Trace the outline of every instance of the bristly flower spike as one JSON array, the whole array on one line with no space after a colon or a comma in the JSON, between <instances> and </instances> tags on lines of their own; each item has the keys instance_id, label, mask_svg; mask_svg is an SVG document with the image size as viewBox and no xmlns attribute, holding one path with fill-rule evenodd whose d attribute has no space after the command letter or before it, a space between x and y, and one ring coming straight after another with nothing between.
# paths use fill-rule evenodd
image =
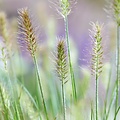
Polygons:
<instances>
[{"instance_id":1,"label":"bristly flower spike","mask_svg":"<svg viewBox=\"0 0 120 120\"><path fill-rule=\"evenodd\" d=\"M90 30L90 36L92 39L93 48L91 49L93 50L92 57L92 62L91 60L92 64L92 67L91 65L92 70L92 74L95 75L96 73L99 78L99 76L102 71L103 63L102 65L103 54L102 43L102 39L101 32L103 25L101 25L97 22L95 23L91 22L92 30Z\"/></svg>"},{"instance_id":2,"label":"bristly flower spike","mask_svg":"<svg viewBox=\"0 0 120 120\"><path fill-rule=\"evenodd\" d=\"M65 79L66 81L68 70L67 57L65 48L65 44L64 40L60 40L57 46L56 62L56 70L58 74L59 79L62 81L66 82Z\"/></svg>"},{"instance_id":3,"label":"bristly flower spike","mask_svg":"<svg viewBox=\"0 0 120 120\"><path fill-rule=\"evenodd\" d=\"M66 80L68 72L68 70L67 57L65 48L65 44L63 40L60 40L57 46L57 50L56 61L56 67L58 75L58 76L61 82L61 83L62 92L61 90L62 94L63 110L63 116L64 120L66 120L66 111L65 96L65 92L64 85L67 81Z\"/></svg>"},{"instance_id":4,"label":"bristly flower spike","mask_svg":"<svg viewBox=\"0 0 120 120\"><path fill-rule=\"evenodd\" d=\"M4 40L5 44L6 43L8 39L8 35L6 23L7 23L6 18L6 14L4 12L0 12L0 36L2 36Z\"/></svg>"},{"instance_id":5,"label":"bristly flower spike","mask_svg":"<svg viewBox=\"0 0 120 120\"><path fill-rule=\"evenodd\" d=\"M114 16L116 21L119 27L120 25L120 0L114 0L113 2L113 6Z\"/></svg>"},{"instance_id":6,"label":"bristly flower spike","mask_svg":"<svg viewBox=\"0 0 120 120\"><path fill-rule=\"evenodd\" d=\"M35 29L34 29L31 21L31 17L30 17L28 8L26 8L18 10L19 17L18 21L20 32L20 33L23 37L23 40L26 40L24 42L26 43L28 51L29 51L32 57L36 56L35 55L36 50L37 46L36 42Z\"/></svg>"},{"instance_id":7,"label":"bristly flower spike","mask_svg":"<svg viewBox=\"0 0 120 120\"><path fill-rule=\"evenodd\" d=\"M92 58L92 62L91 60L92 64L91 66L92 72L92 73L95 77L95 84L96 82L95 89L95 100L96 110L95 108L96 112L96 120L98 120L98 107L99 109L98 104L98 85L100 73L102 72L103 63L102 65L103 54L102 43L102 38L101 34L102 26L104 25L100 25L97 21L96 23L91 22L92 30L90 30L90 35L92 39L93 43L93 46L92 51L93 49Z\"/></svg>"},{"instance_id":8,"label":"bristly flower spike","mask_svg":"<svg viewBox=\"0 0 120 120\"><path fill-rule=\"evenodd\" d=\"M37 45L36 40L35 29L33 28L33 24L32 24L30 15L29 14L28 8L24 8L19 10L18 11L19 17L18 22L20 31L20 35L22 35L21 38L22 39L25 44L26 42L27 49L30 53L33 59L35 67L37 77L37 81L39 86L39 88L41 95L42 100L44 108L44 111L46 116L46 120L49 120L47 110L45 101L44 96L43 90L42 86L41 81L39 70L39 69L35 53L36 53Z\"/></svg>"},{"instance_id":9,"label":"bristly flower spike","mask_svg":"<svg viewBox=\"0 0 120 120\"><path fill-rule=\"evenodd\" d=\"M0 43L0 50L1 52L0 56L0 60L3 62L5 70L7 70L7 59L10 58L10 54L9 49L10 45L9 36L7 28L7 23L6 14L4 12L0 12L0 34L1 38Z\"/></svg>"},{"instance_id":10,"label":"bristly flower spike","mask_svg":"<svg viewBox=\"0 0 120 120\"><path fill-rule=\"evenodd\" d=\"M60 0L60 4L61 12L62 16L65 17L69 15L71 10L70 5L70 4L69 0Z\"/></svg>"}]
</instances>

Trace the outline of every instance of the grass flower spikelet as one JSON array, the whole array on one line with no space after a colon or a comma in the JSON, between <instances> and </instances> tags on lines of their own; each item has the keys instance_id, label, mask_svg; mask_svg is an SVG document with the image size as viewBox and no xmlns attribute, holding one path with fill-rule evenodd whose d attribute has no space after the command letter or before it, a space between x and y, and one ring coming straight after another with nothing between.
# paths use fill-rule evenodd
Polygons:
<instances>
[{"instance_id":1,"label":"grass flower spikelet","mask_svg":"<svg viewBox=\"0 0 120 120\"><path fill-rule=\"evenodd\" d=\"M4 12L0 12L0 36L2 36L5 43L8 39L8 37L7 26L6 28L7 24L6 26L7 21L6 20L6 16Z\"/></svg>"},{"instance_id":2,"label":"grass flower spikelet","mask_svg":"<svg viewBox=\"0 0 120 120\"><path fill-rule=\"evenodd\" d=\"M67 62L67 57L65 48L65 44L63 40L62 40L60 41L59 42L57 48L56 63L56 67L59 79L60 79L61 83L61 92L62 96L63 110L63 116L64 120L66 120L66 109L65 94L65 90L64 86L65 88L64 84L68 81L65 81L67 76L68 71Z\"/></svg>"},{"instance_id":3,"label":"grass flower spikelet","mask_svg":"<svg viewBox=\"0 0 120 120\"><path fill-rule=\"evenodd\" d=\"M91 25L93 28L92 32L90 29L90 35L93 41L92 40L93 44L93 48L92 51L93 49L92 58L92 67L91 65L93 75L97 74L98 78L99 76L102 71L103 63L102 65L102 61L103 57L102 59L103 53L102 44L102 40L101 33L102 25L98 25L100 24L97 22L95 23L91 23Z\"/></svg>"},{"instance_id":4,"label":"grass flower spikelet","mask_svg":"<svg viewBox=\"0 0 120 120\"><path fill-rule=\"evenodd\" d=\"M70 8L70 4L69 0L60 0L61 13L63 17L65 17L70 14L71 9Z\"/></svg>"},{"instance_id":5,"label":"grass flower spikelet","mask_svg":"<svg viewBox=\"0 0 120 120\"><path fill-rule=\"evenodd\" d=\"M30 52L31 56L35 56L36 48L37 47L36 42L36 38L35 33L31 20L28 9L26 8L18 10L19 17L18 21L20 30L20 34L24 36L24 38L22 39L24 39L27 46L28 51Z\"/></svg>"},{"instance_id":6,"label":"grass flower spikelet","mask_svg":"<svg viewBox=\"0 0 120 120\"><path fill-rule=\"evenodd\" d=\"M120 0L114 0L113 3L114 16L116 21L119 26L120 26Z\"/></svg>"},{"instance_id":7,"label":"grass flower spikelet","mask_svg":"<svg viewBox=\"0 0 120 120\"><path fill-rule=\"evenodd\" d=\"M57 50L56 61L56 67L58 75L61 81L66 79L68 71L67 62L67 57L65 48L65 44L63 40L59 41L59 42L57 46Z\"/></svg>"},{"instance_id":8,"label":"grass flower spikelet","mask_svg":"<svg viewBox=\"0 0 120 120\"><path fill-rule=\"evenodd\" d=\"M92 57L92 66L91 64L92 73L95 77L95 102L96 110L95 108L96 116L96 120L100 119L99 118L98 113L98 107L99 109L98 104L98 95L99 97L98 92L98 86L100 73L102 72L102 68L103 66L102 62L103 54L102 43L102 39L101 35L102 25L101 25L97 22L95 23L91 22L92 30L90 30L90 35L92 39L93 45L93 49L92 47L93 52Z\"/></svg>"}]
</instances>

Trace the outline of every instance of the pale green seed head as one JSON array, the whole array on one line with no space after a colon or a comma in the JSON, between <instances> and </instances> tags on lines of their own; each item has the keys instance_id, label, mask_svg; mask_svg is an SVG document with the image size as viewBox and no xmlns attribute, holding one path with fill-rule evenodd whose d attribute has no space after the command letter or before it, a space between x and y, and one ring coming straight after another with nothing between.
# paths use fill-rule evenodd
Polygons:
<instances>
[{"instance_id":1,"label":"pale green seed head","mask_svg":"<svg viewBox=\"0 0 120 120\"><path fill-rule=\"evenodd\" d=\"M60 0L61 13L63 16L64 17L65 17L70 14L71 9L70 8L70 2L67 0Z\"/></svg>"},{"instance_id":2,"label":"pale green seed head","mask_svg":"<svg viewBox=\"0 0 120 120\"><path fill-rule=\"evenodd\" d=\"M120 0L114 0L113 4L114 14L115 19L118 25L120 26Z\"/></svg>"},{"instance_id":3,"label":"pale green seed head","mask_svg":"<svg viewBox=\"0 0 120 120\"><path fill-rule=\"evenodd\" d=\"M92 52L91 66L92 74L95 75L99 76L102 71L103 63L102 65L103 54L102 41L102 37L101 33L103 25L104 24L100 24L97 22L95 23L91 22L90 25L92 26L92 30L90 30L90 37L92 38L92 42L93 46L92 49L93 54Z\"/></svg>"}]
</instances>

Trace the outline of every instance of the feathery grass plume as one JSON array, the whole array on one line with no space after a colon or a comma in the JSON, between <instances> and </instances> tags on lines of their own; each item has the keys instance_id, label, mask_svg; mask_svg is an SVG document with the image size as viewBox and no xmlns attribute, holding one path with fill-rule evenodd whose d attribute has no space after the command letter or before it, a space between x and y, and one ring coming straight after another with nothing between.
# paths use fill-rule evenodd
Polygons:
<instances>
[{"instance_id":1,"label":"feathery grass plume","mask_svg":"<svg viewBox=\"0 0 120 120\"><path fill-rule=\"evenodd\" d=\"M60 40L57 46L57 50L56 61L56 70L58 74L59 79L62 81L66 79L68 71L68 70L67 66L68 68L67 63L67 57L65 48L65 44L64 40Z\"/></svg>"},{"instance_id":2,"label":"feathery grass plume","mask_svg":"<svg viewBox=\"0 0 120 120\"><path fill-rule=\"evenodd\" d=\"M54 0L56 1L49 0L49 1L52 5L53 9L54 7L58 14L59 14L64 18L70 14L72 6L71 5L71 4L75 4L76 3L75 0Z\"/></svg>"},{"instance_id":3,"label":"feathery grass plume","mask_svg":"<svg viewBox=\"0 0 120 120\"><path fill-rule=\"evenodd\" d=\"M4 12L0 12L0 36L2 36L4 40L5 44L7 40L8 42L8 34L7 27L6 23L7 25L6 16Z\"/></svg>"},{"instance_id":4,"label":"feathery grass plume","mask_svg":"<svg viewBox=\"0 0 120 120\"><path fill-rule=\"evenodd\" d=\"M112 8L114 12L114 17L119 27L120 25L120 0L114 0L112 4Z\"/></svg>"},{"instance_id":5,"label":"feathery grass plume","mask_svg":"<svg viewBox=\"0 0 120 120\"><path fill-rule=\"evenodd\" d=\"M62 17L64 19L65 29L65 33L66 39L67 47L68 61L71 79L72 89L72 96L75 102L76 100L77 102L77 93L75 80L74 73L71 60L70 48L69 37L68 21L68 16L71 12L71 10L72 6L70 5L77 3L75 1L77 0L56 0L56 3L55 1L53 2L50 0L49 0L51 4L52 2L53 6L56 10Z\"/></svg>"},{"instance_id":6,"label":"feathery grass plume","mask_svg":"<svg viewBox=\"0 0 120 120\"><path fill-rule=\"evenodd\" d=\"M110 0L112 1L107 1L108 6L107 4L105 9L104 9L107 13L109 16L110 18L111 16L113 20L114 18L114 20L120 27L120 0Z\"/></svg>"},{"instance_id":7,"label":"feathery grass plume","mask_svg":"<svg viewBox=\"0 0 120 120\"><path fill-rule=\"evenodd\" d=\"M96 106L96 120L98 120L98 82L100 74L102 71L103 64L102 63L103 54L102 43L102 39L101 32L103 25L101 25L97 22L95 23L91 22L90 25L92 26L92 30L90 30L90 37L92 38L93 46L92 51L93 49L92 58L92 62L91 60L92 64L91 66L92 72L92 73L95 77L96 83L96 94L95 92L96 96L95 98Z\"/></svg>"},{"instance_id":8,"label":"feathery grass plume","mask_svg":"<svg viewBox=\"0 0 120 120\"><path fill-rule=\"evenodd\" d=\"M7 70L7 60L9 57L8 48L6 47L9 47L8 40L9 40L8 35L7 27L6 23L7 25L6 16L4 12L0 12L0 37L1 35L0 44L1 42L0 49L1 51L0 60L3 62L5 70Z\"/></svg>"},{"instance_id":9,"label":"feathery grass plume","mask_svg":"<svg viewBox=\"0 0 120 120\"><path fill-rule=\"evenodd\" d=\"M46 116L46 120L49 120L47 112L47 110L45 102L43 90L41 82L40 74L38 65L35 53L36 53L37 44L36 42L36 38L37 40L35 33L35 29L34 29L31 21L31 17L30 17L28 8L24 8L19 10L18 11L19 17L18 21L20 32L21 36L22 35L20 38L25 44L26 42L27 48L27 49L30 53L33 59L34 64L36 72L37 78L37 80L39 88L41 95L44 108L44 111Z\"/></svg>"},{"instance_id":10,"label":"feathery grass plume","mask_svg":"<svg viewBox=\"0 0 120 120\"><path fill-rule=\"evenodd\" d=\"M60 6L62 11L61 12L64 19L65 28L65 32L67 47L68 58L69 64L69 68L71 77L72 91L73 97L76 102L77 100L77 96L76 85L75 80L74 73L71 60L70 48L69 37L68 21L68 15L69 15L71 10L70 6L70 2L67 0L60 0Z\"/></svg>"},{"instance_id":11,"label":"feathery grass plume","mask_svg":"<svg viewBox=\"0 0 120 120\"><path fill-rule=\"evenodd\" d=\"M35 55L36 50L37 46L36 42L35 29L34 29L31 21L31 17L30 17L28 8L25 8L18 10L19 17L18 21L19 29L20 29L19 33L21 36L20 40L21 38L24 42L25 44L26 42L27 49L30 53L33 58Z\"/></svg>"},{"instance_id":12,"label":"feathery grass plume","mask_svg":"<svg viewBox=\"0 0 120 120\"><path fill-rule=\"evenodd\" d=\"M60 8L61 10L58 12L64 17L65 17L69 15L71 10L70 5L70 4L69 0L59 0Z\"/></svg>"},{"instance_id":13,"label":"feathery grass plume","mask_svg":"<svg viewBox=\"0 0 120 120\"><path fill-rule=\"evenodd\" d=\"M3 63L4 64L4 68L7 72L7 63L9 56L8 54L5 46L2 46L2 43L0 46L0 51L1 51L0 55L0 59Z\"/></svg>"},{"instance_id":14,"label":"feathery grass plume","mask_svg":"<svg viewBox=\"0 0 120 120\"><path fill-rule=\"evenodd\" d=\"M57 46L57 50L56 61L56 70L58 74L58 76L61 82L62 91L60 92L62 92L62 96L63 108L63 116L64 120L66 119L66 110L65 97L65 93L64 84L68 81L66 81L68 70L67 57L65 48L65 44L63 40L60 40Z\"/></svg>"}]
</instances>

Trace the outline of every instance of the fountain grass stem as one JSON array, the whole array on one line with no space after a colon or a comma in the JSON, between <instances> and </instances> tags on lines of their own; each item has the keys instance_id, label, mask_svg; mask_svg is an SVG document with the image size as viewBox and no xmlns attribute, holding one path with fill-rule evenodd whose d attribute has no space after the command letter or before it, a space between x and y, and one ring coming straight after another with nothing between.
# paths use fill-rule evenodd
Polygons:
<instances>
[{"instance_id":1,"label":"fountain grass stem","mask_svg":"<svg viewBox=\"0 0 120 120\"><path fill-rule=\"evenodd\" d=\"M67 46L68 57L69 67L70 72L72 87L72 92L74 100L77 101L77 96L76 85L75 80L74 73L71 61L70 47L69 39L69 35L68 24L68 17L67 15L64 19L65 27L65 31Z\"/></svg>"},{"instance_id":2,"label":"fountain grass stem","mask_svg":"<svg viewBox=\"0 0 120 120\"><path fill-rule=\"evenodd\" d=\"M46 120L49 120L46 106L44 96L43 90L42 86L41 81L39 70L37 61L35 56L34 55L33 59L36 71L37 79L38 84L41 95L42 100L45 114L46 116Z\"/></svg>"},{"instance_id":3,"label":"fountain grass stem","mask_svg":"<svg viewBox=\"0 0 120 120\"><path fill-rule=\"evenodd\" d=\"M64 118L63 116L64 120L66 120L66 112L65 99L65 94L64 87L64 83L62 79L62 95L63 107L63 114Z\"/></svg>"}]
</instances>

